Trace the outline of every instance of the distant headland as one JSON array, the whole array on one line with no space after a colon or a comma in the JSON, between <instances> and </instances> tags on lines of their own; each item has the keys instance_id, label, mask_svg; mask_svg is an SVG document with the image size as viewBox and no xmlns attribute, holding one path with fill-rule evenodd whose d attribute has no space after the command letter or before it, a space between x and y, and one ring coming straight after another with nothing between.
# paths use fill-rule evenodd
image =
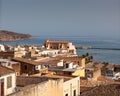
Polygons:
<instances>
[{"instance_id":1,"label":"distant headland","mask_svg":"<svg viewBox=\"0 0 120 96\"><path fill-rule=\"evenodd\" d=\"M24 34L10 31L4 30L0 30L0 41L13 41L20 40L33 39L35 37L29 34Z\"/></svg>"}]
</instances>

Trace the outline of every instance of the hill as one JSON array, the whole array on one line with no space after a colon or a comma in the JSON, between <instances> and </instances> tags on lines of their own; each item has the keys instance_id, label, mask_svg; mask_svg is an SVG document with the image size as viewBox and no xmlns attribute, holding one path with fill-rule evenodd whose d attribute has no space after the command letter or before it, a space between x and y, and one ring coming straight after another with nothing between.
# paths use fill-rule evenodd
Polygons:
<instances>
[{"instance_id":1,"label":"hill","mask_svg":"<svg viewBox=\"0 0 120 96\"><path fill-rule=\"evenodd\" d=\"M2 30L0 30L0 41L12 41L21 40L32 39L35 38L31 35L29 34L23 34L10 31Z\"/></svg>"}]
</instances>

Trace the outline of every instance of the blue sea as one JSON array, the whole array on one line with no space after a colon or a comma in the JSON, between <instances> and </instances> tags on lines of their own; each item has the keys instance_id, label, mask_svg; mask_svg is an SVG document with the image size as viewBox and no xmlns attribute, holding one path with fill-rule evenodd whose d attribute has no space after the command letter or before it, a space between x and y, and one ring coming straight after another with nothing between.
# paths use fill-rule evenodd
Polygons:
<instances>
[{"instance_id":1,"label":"blue sea","mask_svg":"<svg viewBox=\"0 0 120 96\"><path fill-rule=\"evenodd\" d=\"M64 40L71 41L74 45L79 46L92 46L94 48L118 48L120 49L120 39L113 38L107 39L109 38L104 38L89 36L80 36L82 37L78 36L47 36L49 37L43 36L39 36L34 39L32 40L22 40L11 42L0 42L1 43L13 45L19 44L22 45L43 45L46 39L59 40ZM92 54L94 59L92 59L96 62L107 62L115 64L120 64L120 50L110 50L96 49L77 49L77 54L80 55L88 53L89 53L91 56Z\"/></svg>"}]
</instances>

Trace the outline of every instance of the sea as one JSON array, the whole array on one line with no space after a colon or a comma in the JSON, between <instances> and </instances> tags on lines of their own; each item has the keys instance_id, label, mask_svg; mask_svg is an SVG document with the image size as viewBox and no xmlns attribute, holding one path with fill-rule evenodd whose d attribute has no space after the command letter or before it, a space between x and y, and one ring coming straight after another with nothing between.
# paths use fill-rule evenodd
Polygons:
<instances>
[{"instance_id":1,"label":"sea","mask_svg":"<svg viewBox=\"0 0 120 96\"><path fill-rule=\"evenodd\" d=\"M46 39L55 40L65 40L69 41L73 43L73 45L78 46L91 46L93 48L113 48L113 49L115 48L120 49L120 39L112 38L105 38L93 36L35 36L35 39L29 40L22 40L10 42L0 42L2 44L17 45L15 44L20 45L41 45L39 46L43 45ZM108 62L114 64L120 64L120 50L113 50L97 49L77 49L77 55L81 56L82 55L88 53L93 56L93 61L96 62Z\"/></svg>"}]
</instances>

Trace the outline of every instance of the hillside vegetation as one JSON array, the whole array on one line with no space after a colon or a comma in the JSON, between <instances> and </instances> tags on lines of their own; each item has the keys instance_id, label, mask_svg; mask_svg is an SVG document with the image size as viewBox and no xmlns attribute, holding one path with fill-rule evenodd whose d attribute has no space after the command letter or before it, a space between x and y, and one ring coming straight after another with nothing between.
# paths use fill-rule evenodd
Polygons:
<instances>
[{"instance_id":1,"label":"hillside vegetation","mask_svg":"<svg viewBox=\"0 0 120 96\"><path fill-rule=\"evenodd\" d=\"M10 31L2 30L0 30L0 41L13 41L20 40L31 39L35 38L31 35L29 34L23 34Z\"/></svg>"}]
</instances>

